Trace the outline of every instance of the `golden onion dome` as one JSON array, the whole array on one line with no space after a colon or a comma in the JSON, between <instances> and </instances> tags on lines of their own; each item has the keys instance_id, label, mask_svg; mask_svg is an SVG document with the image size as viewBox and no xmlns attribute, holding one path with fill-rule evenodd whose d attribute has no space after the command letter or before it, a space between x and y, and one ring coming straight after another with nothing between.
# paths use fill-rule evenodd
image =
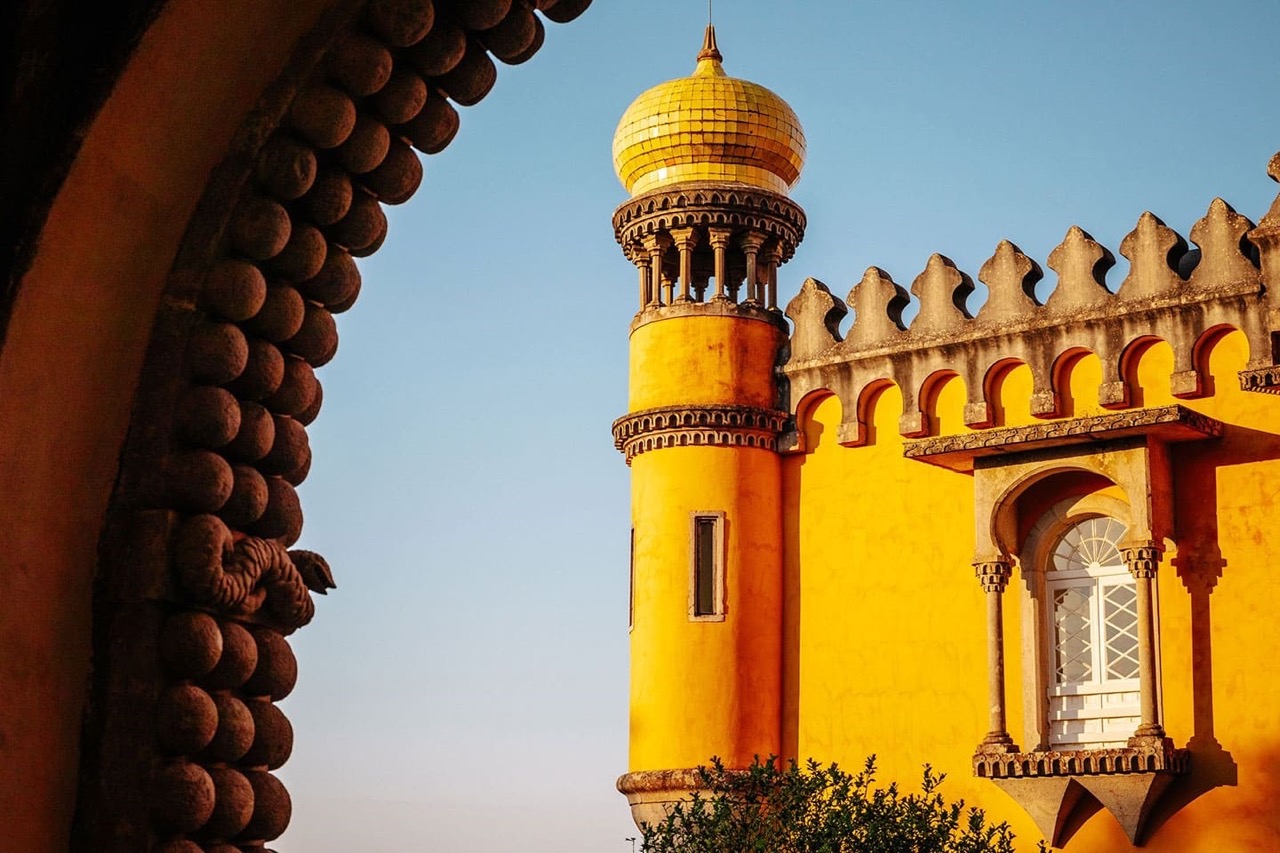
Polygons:
<instances>
[{"instance_id":1,"label":"golden onion dome","mask_svg":"<svg viewBox=\"0 0 1280 853\"><path fill-rule=\"evenodd\" d=\"M725 75L713 28L709 25L693 76L668 81L641 94L623 114L613 140L614 167L620 180L633 196L675 184L693 182L739 183L784 194L799 180L807 149L804 134L796 114L782 98L763 86Z\"/></svg>"}]
</instances>

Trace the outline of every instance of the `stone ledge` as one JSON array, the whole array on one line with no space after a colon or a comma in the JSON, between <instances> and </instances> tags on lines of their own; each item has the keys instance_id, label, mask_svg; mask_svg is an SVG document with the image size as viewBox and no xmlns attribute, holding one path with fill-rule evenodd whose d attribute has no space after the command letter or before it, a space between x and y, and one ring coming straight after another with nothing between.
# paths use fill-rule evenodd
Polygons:
<instances>
[{"instance_id":1,"label":"stone ledge","mask_svg":"<svg viewBox=\"0 0 1280 853\"><path fill-rule=\"evenodd\" d=\"M1026 753L976 753L973 759L975 775L990 779L1024 809L1053 847L1063 846L1088 816L1101 807L1107 809L1116 819L1132 844L1141 847L1150 828L1148 822L1159 799L1174 778L1190 771L1190 750L1175 749L1167 739L1152 745L1070 751L1042 751Z\"/></svg>"},{"instance_id":2,"label":"stone ledge","mask_svg":"<svg viewBox=\"0 0 1280 853\"><path fill-rule=\"evenodd\" d=\"M753 447L776 452L778 436L787 415L781 411L745 406L717 405L661 407L634 412L616 420L613 425L615 447L624 454L628 465L636 455L650 450L681 446L728 446Z\"/></svg>"},{"instance_id":3,"label":"stone ledge","mask_svg":"<svg viewBox=\"0 0 1280 853\"><path fill-rule=\"evenodd\" d=\"M956 471L972 471L976 459L1017 452L1140 436L1152 436L1168 442L1184 441L1220 437L1223 430L1223 423L1184 407L1174 405L1157 408L1129 410L1112 414L1065 420L1058 420L1024 426L990 429L961 434L907 441L902 454L909 459L916 459Z\"/></svg>"}]
</instances>

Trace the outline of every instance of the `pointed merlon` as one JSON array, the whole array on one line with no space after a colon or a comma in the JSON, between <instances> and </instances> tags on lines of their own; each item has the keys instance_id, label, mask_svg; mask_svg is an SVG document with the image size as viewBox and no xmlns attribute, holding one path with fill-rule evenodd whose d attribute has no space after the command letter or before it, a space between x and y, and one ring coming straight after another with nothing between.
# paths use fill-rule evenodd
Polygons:
<instances>
[{"instance_id":1,"label":"pointed merlon","mask_svg":"<svg viewBox=\"0 0 1280 853\"><path fill-rule=\"evenodd\" d=\"M853 287L848 295L848 301L855 311L854 323L847 338L853 348L864 348L874 346L899 336L906 330L902 320L902 312L911 300L906 290L896 283L888 273L878 267L872 266L867 269L859 283Z\"/></svg>"},{"instance_id":2,"label":"pointed merlon","mask_svg":"<svg viewBox=\"0 0 1280 853\"><path fill-rule=\"evenodd\" d=\"M718 62L723 62L723 57L718 48L714 26L709 23L706 28L703 45L697 57L697 61L710 60Z\"/></svg>"},{"instance_id":3,"label":"pointed merlon","mask_svg":"<svg viewBox=\"0 0 1280 853\"><path fill-rule=\"evenodd\" d=\"M1063 241L1049 255L1048 266L1058 273L1058 282L1045 304L1050 311L1068 313L1108 301L1112 295L1106 285L1106 273L1116 262L1110 251L1098 243L1086 232L1077 226L1071 226Z\"/></svg>"},{"instance_id":4,"label":"pointed merlon","mask_svg":"<svg viewBox=\"0 0 1280 853\"><path fill-rule=\"evenodd\" d=\"M798 361L817 355L833 347L841 340L839 325L848 312L845 303L831 293L824 283L809 277L802 286L799 293L788 303L785 314L795 323L791 339L791 360Z\"/></svg>"},{"instance_id":5,"label":"pointed merlon","mask_svg":"<svg viewBox=\"0 0 1280 853\"><path fill-rule=\"evenodd\" d=\"M1129 272L1116 293L1119 298L1129 300L1151 298L1176 293L1184 282L1178 272L1179 264L1188 249L1186 241L1148 210L1142 214L1135 228L1122 241L1120 251L1131 263Z\"/></svg>"},{"instance_id":6,"label":"pointed merlon","mask_svg":"<svg viewBox=\"0 0 1280 853\"><path fill-rule=\"evenodd\" d=\"M1255 226L1248 218L1238 213L1220 197L1212 202L1206 215L1194 224L1190 232L1191 239L1200 249L1200 261L1191 273L1190 282L1193 287L1207 289L1238 282L1258 279L1257 250L1247 239L1247 234Z\"/></svg>"},{"instance_id":7,"label":"pointed merlon","mask_svg":"<svg viewBox=\"0 0 1280 853\"><path fill-rule=\"evenodd\" d=\"M1027 256L1012 242L1003 239L998 246L995 253L979 270L979 279L989 287L989 297L977 314L977 319L991 323L1005 323L1023 318L1035 311L1040 305L1035 295L1035 286L1043 277L1043 271L1035 261Z\"/></svg>"},{"instance_id":8,"label":"pointed merlon","mask_svg":"<svg viewBox=\"0 0 1280 853\"><path fill-rule=\"evenodd\" d=\"M949 258L935 253L930 258L925 270L913 282L910 292L920 300L920 310L910 327L912 333L936 334L957 330L971 317L966 308L967 297L975 287L969 276L959 270Z\"/></svg>"}]
</instances>

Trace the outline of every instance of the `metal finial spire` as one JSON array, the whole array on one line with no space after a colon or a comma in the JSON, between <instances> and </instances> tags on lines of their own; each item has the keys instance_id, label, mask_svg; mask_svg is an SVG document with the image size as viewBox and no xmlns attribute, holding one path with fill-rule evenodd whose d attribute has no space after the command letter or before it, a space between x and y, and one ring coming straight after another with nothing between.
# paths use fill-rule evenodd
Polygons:
<instances>
[{"instance_id":1,"label":"metal finial spire","mask_svg":"<svg viewBox=\"0 0 1280 853\"><path fill-rule=\"evenodd\" d=\"M709 59L718 62L722 61L723 58L718 49L714 26L709 23L706 29L702 48L697 57L698 62Z\"/></svg>"}]
</instances>

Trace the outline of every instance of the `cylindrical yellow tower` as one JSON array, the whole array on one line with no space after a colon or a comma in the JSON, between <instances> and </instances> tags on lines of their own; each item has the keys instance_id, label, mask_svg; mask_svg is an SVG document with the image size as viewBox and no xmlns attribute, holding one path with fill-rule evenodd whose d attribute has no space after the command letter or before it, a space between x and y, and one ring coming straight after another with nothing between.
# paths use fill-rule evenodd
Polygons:
<instances>
[{"instance_id":1,"label":"cylindrical yellow tower","mask_svg":"<svg viewBox=\"0 0 1280 853\"><path fill-rule=\"evenodd\" d=\"M661 820L662 806L698 786L691 769L717 755L731 768L781 751L782 572L781 467L775 444L784 419L774 368L786 336L786 323L777 307L776 268L790 258L803 235L805 214L783 194L798 180L804 157L804 136L788 104L762 86L725 76L710 27L694 75L665 83L641 95L624 114L614 140L615 168L632 197L614 215L616 237L638 270L640 308L631 325L629 412L614 424L615 439L632 469L632 593L630 767L617 784L630 801L637 823Z\"/></svg>"}]
</instances>

